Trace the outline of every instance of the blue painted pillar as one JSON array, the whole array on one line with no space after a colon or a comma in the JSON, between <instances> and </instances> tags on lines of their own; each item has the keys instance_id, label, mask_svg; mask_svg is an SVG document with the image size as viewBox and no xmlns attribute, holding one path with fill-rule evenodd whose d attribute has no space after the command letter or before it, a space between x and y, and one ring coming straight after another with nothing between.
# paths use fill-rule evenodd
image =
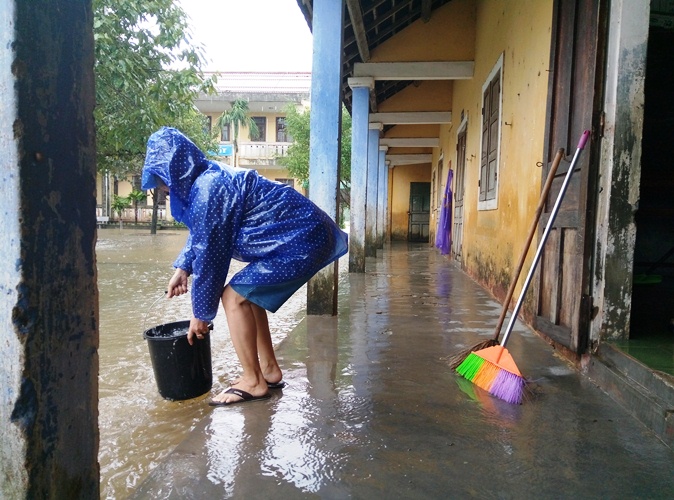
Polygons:
<instances>
[{"instance_id":1,"label":"blue painted pillar","mask_svg":"<svg viewBox=\"0 0 674 500\"><path fill-rule=\"evenodd\" d=\"M377 230L376 241L377 239L377 248L382 250L385 237L385 222L387 209L388 197L386 186L386 182L388 174L388 169L385 157L388 147L386 146L379 146L378 177Z\"/></svg>"},{"instance_id":2,"label":"blue painted pillar","mask_svg":"<svg viewBox=\"0 0 674 500\"><path fill-rule=\"evenodd\" d=\"M386 169L385 178L386 208L385 216L384 233L384 242L390 242L391 232L391 210L392 196L389 196L390 190L390 185L392 178L393 174L393 170L390 165L390 161L387 160L385 163L385 171Z\"/></svg>"},{"instance_id":3,"label":"blue painted pillar","mask_svg":"<svg viewBox=\"0 0 674 500\"><path fill-rule=\"evenodd\" d=\"M383 128L382 123L369 123L368 138L368 157L367 178L366 211L365 252L366 257L376 257L377 242L378 198L379 144L380 133Z\"/></svg>"},{"instance_id":4,"label":"blue painted pillar","mask_svg":"<svg viewBox=\"0 0 674 500\"><path fill-rule=\"evenodd\" d=\"M339 220L338 192L339 184L339 169L341 142L341 114L342 98L341 89L342 41L344 0L313 0L313 50L311 95L309 193L310 199L320 207L335 220ZM338 261L318 272L309 282L307 289L307 315L337 314Z\"/></svg>"},{"instance_id":5,"label":"blue painted pillar","mask_svg":"<svg viewBox=\"0 0 674 500\"><path fill-rule=\"evenodd\" d=\"M349 78L348 83L352 91L352 140L351 163L351 212L349 242L349 272L365 272L366 206L366 202L368 147L369 97L370 90L374 88L374 79L370 77Z\"/></svg>"}]
</instances>

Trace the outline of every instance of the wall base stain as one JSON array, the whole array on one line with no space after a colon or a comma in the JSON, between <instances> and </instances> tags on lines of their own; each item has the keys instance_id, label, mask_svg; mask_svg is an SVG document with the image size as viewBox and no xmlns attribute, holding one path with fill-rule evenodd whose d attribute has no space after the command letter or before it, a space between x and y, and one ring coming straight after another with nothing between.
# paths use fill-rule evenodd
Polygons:
<instances>
[{"instance_id":1,"label":"wall base stain","mask_svg":"<svg viewBox=\"0 0 674 500\"><path fill-rule=\"evenodd\" d=\"M509 259L505 261L505 267L500 267L495 264L494 260L489 257L483 257L480 253L470 254L466 256L467 265L465 267L465 271L482 286L497 300L503 305L512 280L512 275L514 267ZM528 324L532 324L535 313L536 302L535 297L530 285L529 289L526 294L520 313ZM520 292L522 284L528 270L529 269L525 266L520 274L518 281L520 287L515 289L514 295L511 301L510 308L511 310Z\"/></svg>"}]
</instances>

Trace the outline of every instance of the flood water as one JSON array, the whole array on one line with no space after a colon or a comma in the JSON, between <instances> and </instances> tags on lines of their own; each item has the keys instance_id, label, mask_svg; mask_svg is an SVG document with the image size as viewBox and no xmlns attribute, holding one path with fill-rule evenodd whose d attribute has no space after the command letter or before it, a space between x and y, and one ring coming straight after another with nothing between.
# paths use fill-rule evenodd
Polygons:
<instances>
[{"instance_id":1,"label":"flood water","mask_svg":"<svg viewBox=\"0 0 674 500\"><path fill-rule=\"evenodd\" d=\"M99 423L100 439L101 498L118 499L127 497L157 464L173 450L205 414L208 395L182 402L165 401L157 391L147 343L143 338L143 331L160 324L191 319L190 294L166 300L164 291L173 272L172 263L179 253L187 237L187 231L160 231L154 236L147 230L107 228L98 231L97 253L100 321ZM213 372L213 392L226 387L239 373L239 365L230 339L224 312L221 305L211 337ZM268 314L274 345L283 339L302 319L306 306L306 287L302 287L276 314ZM230 273L235 272L244 265L233 260Z\"/></svg>"}]
</instances>

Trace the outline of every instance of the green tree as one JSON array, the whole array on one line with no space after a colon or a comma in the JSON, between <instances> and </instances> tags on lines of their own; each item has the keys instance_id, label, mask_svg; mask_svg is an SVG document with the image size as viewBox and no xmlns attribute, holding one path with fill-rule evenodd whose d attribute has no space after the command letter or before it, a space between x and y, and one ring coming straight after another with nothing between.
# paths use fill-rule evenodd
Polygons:
<instances>
[{"instance_id":1,"label":"green tree","mask_svg":"<svg viewBox=\"0 0 674 500\"><path fill-rule=\"evenodd\" d=\"M299 112L295 106L291 105L286 108L286 128L293 141L289 148L286 156L278 158L279 163L288 169L289 174L300 181L304 187L308 189L309 179L310 137L310 110ZM351 117L346 109L342 107L341 140L340 165L340 203L349 207L351 154Z\"/></svg>"},{"instance_id":2,"label":"green tree","mask_svg":"<svg viewBox=\"0 0 674 500\"><path fill-rule=\"evenodd\" d=\"M234 166L238 166L238 143L239 131L241 127L247 127L252 138L259 135L259 130L254 120L247 114L249 113L248 102L242 99L236 99L231 105L231 109L223 112L217 120L216 123L218 130L222 130L225 126L229 126L232 130L234 163Z\"/></svg>"},{"instance_id":3,"label":"green tree","mask_svg":"<svg viewBox=\"0 0 674 500\"><path fill-rule=\"evenodd\" d=\"M173 126L184 132L204 151L212 151L216 145L206 125L206 119L194 106L194 100L200 93L213 94L215 78L206 78L201 70L203 59L203 48L191 44L191 35L186 14L175 0L93 0L94 21L96 100L95 112L98 168L101 173L114 175L119 179L127 179L142 172L147 140L151 134L162 126ZM152 233L156 232L156 202L153 206Z\"/></svg>"},{"instance_id":4,"label":"green tree","mask_svg":"<svg viewBox=\"0 0 674 500\"><path fill-rule=\"evenodd\" d=\"M129 207L131 203L129 198L125 197L121 197L117 195L113 195L113 199L111 204L111 208L113 215L117 212L120 224L120 229L122 225L122 213L125 209Z\"/></svg>"},{"instance_id":5,"label":"green tree","mask_svg":"<svg viewBox=\"0 0 674 500\"><path fill-rule=\"evenodd\" d=\"M147 197L146 193L140 190L134 188L130 194L129 193L128 200L133 204L134 210L134 221L136 225L138 222L138 207L139 203L145 201Z\"/></svg>"},{"instance_id":6,"label":"green tree","mask_svg":"<svg viewBox=\"0 0 674 500\"><path fill-rule=\"evenodd\" d=\"M202 48L190 45L191 34L188 26L186 14L174 0L93 0L94 18L96 100L95 116L97 131L97 161L100 172L110 172L120 178L126 178L141 171L148 137L161 126L173 126L182 130L206 151L212 149L210 131L204 129L204 117L194 107L193 103L199 93L214 92L213 79L205 78L200 69L203 61Z\"/></svg>"}]
</instances>

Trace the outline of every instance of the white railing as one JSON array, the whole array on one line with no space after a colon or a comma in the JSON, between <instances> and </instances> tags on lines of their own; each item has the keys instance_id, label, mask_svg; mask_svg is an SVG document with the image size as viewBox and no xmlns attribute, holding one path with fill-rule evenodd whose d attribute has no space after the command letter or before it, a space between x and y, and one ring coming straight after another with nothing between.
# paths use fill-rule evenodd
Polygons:
<instances>
[{"instance_id":1,"label":"white railing","mask_svg":"<svg viewBox=\"0 0 674 500\"><path fill-rule=\"evenodd\" d=\"M239 143L239 158L247 160L271 160L277 157L286 156L288 148L291 144L287 143L252 142L251 142Z\"/></svg>"},{"instance_id":2,"label":"white railing","mask_svg":"<svg viewBox=\"0 0 674 500\"><path fill-rule=\"evenodd\" d=\"M138 207L138 222L146 223L151 222L152 216L152 207ZM105 222L112 223L119 222L119 214L116 212L110 216L108 221L103 221L103 210L101 207L97 207L96 214L98 223ZM122 210L121 217L124 222L130 222L132 223L136 220L133 207ZM165 208L158 208L158 221L165 221L167 220Z\"/></svg>"}]
</instances>

